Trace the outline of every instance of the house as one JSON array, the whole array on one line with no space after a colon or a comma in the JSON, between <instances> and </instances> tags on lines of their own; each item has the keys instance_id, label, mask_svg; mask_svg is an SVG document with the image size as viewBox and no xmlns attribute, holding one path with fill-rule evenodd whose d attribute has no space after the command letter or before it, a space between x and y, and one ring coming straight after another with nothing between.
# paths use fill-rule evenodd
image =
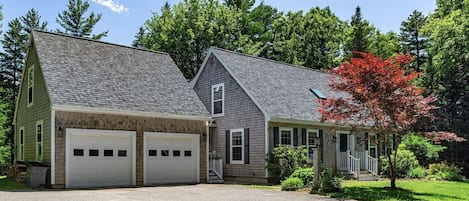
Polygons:
<instances>
[{"instance_id":1,"label":"house","mask_svg":"<svg viewBox=\"0 0 469 201\"><path fill-rule=\"evenodd\" d=\"M208 178L208 146L208 123L211 119L209 113L168 54L53 33L33 31L24 69L15 115L16 145L16 161L38 161L51 167L48 179L53 187L60 188L149 185L165 183L193 183L206 182Z\"/></svg>"},{"instance_id":2,"label":"house","mask_svg":"<svg viewBox=\"0 0 469 201\"><path fill-rule=\"evenodd\" d=\"M274 147L283 145L292 146L305 145L308 150L308 157L312 159L314 147L321 146L319 160L322 167L328 167L341 171L353 173L357 178L360 174L360 169L377 176L377 158L379 145L375 144L374 135L363 131L352 131L347 127L339 127L332 131L333 125L320 122L319 104L318 99L341 95L328 89L328 84L331 74L326 73L315 70L242 54L218 48L211 48L197 75L191 83L195 91L214 119L210 129L210 152L215 154L223 160L222 165L210 165L211 172L217 172L219 176L231 181L265 183L269 182L269 174L266 168L267 163L266 157Z\"/></svg>"}]
</instances>

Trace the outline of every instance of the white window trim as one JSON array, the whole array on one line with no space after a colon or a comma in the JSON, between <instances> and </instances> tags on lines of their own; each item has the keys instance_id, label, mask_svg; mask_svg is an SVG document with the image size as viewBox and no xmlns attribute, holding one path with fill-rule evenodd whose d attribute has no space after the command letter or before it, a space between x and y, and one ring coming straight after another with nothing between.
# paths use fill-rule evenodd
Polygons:
<instances>
[{"instance_id":1,"label":"white window trim","mask_svg":"<svg viewBox=\"0 0 469 201\"><path fill-rule=\"evenodd\" d=\"M238 129L231 129L230 132L230 164L244 164L244 129L242 128ZM233 136L232 134L236 132L241 132L241 160L233 160ZM238 144L237 147L239 146Z\"/></svg>"},{"instance_id":2,"label":"white window trim","mask_svg":"<svg viewBox=\"0 0 469 201\"><path fill-rule=\"evenodd\" d=\"M24 152L25 136L25 127L23 126L22 125L19 129L18 137L20 144L19 142L18 151L18 156L21 156L19 157L21 158L16 160L24 161ZM21 139L21 130L23 133L22 140ZM21 142L22 141L23 141L22 145Z\"/></svg>"},{"instance_id":3,"label":"white window trim","mask_svg":"<svg viewBox=\"0 0 469 201\"><path fill-rule=\"evenodd\" d=\"M35 80L34 71L34 65L33 65L28 69L28 73L27 76L28 74L27 84L28 88L27 89L27 107L30 107L34 105L34 78ZM29 88L32 88L32 99L31 104L29 101L30 97L29 92ZM29 81L30 77L29 77L31 73L30 72L32 71L32 79L31 86Z\"/></svg>"},{"instance_id":4,"label":"white window trim","mask_svg":"<svg viewBox=\"0 0 469 201\"><path fill-rule=\"evenodd\" d=\"M224 116L224 100L225 90L224 83L219 83L221 84L212 85L211 90L211 113L213 117L217 117ZM222 113L216 114L214 114L214 101L215 103L214 96L214 88L220 87L221 85L222 89L222 100L221 98L222 104Z\"/></svg>"},{"instance_id":5,"label":"white window trim","mask_svg":"<svg viewBox=\"0 0 469 201\"><path fill-rule=\"evenodd\" d=\"M35 130L36 136L35 134L36 148L35 150L36 154L36 160L39 161L43 161L44 155L44 129L43 120L40 120L36 122ZM41 142L38 142L37 140L37 136L38 134L37 129L38 125L41 125ZM38 147L39 143L41 146L41 159L39 156Z\"/></svg>"},{"instance_id":6,"label":"white window trim","mask_svg":"<svg viewBox=\"0 0 469 201\"><path fill-rule=\"evenodd\" d=\"M315 138L318 139L319 139L319 130L317 129L307 129L306 132L306 141L307 155L307 159L310 160L311 160L309 156L309 146L310 148L309 139L309 133L312 132L316 132L316 134ZM317 145L317 142L316 143Z\"/></svg>"},{"instance_id":7,"label":"white window trim","mask_svg":"<svg viewBox=\"0 0 469 201\"><path fill-rule=\"evenodd\" d=\"M280 127L279 130L278 136L279 142L279 146L293 146L294 142L293 141L293 128L285 127ZM290 131L291 144L282 144L282 140L281 135L282 131Z\"/></svg>"}]
</instances>

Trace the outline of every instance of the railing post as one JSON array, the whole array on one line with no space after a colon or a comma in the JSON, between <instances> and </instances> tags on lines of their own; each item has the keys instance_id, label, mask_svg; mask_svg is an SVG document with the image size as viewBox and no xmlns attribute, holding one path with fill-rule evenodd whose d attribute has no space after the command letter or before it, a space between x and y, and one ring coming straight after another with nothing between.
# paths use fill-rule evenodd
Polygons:
<instances>
[{"instance_id":1,"label":"railing post","mask_svg":"<svg viewBox=\"0 0 469 201\"><path fill-rule=\"evenodd\" d=\"M364 162L366 170L369 170L368 163L369 165L369 158L368 151L365 151L365 155L364 159L365 161Z\"/></svg>"},{"instance_id":2,"label":"railing post","mask_svg":"<svg viewBox=\"0 0 469 201\"><path fill-rule=\"evenodd\" d=\"M352 171L350 165L350 152L351 151L347 150L347 169L348 171Z\"/></svg>"}]
</instances>

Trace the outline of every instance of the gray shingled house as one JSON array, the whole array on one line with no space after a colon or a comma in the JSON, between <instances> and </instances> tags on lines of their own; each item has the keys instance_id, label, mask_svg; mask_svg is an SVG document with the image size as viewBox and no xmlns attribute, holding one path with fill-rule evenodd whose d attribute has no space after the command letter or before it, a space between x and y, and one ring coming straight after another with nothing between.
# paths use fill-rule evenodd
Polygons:
<instances>
[{"instance_id":1,"label":"gray shingled house","mask_svg":"<svg viewBox=\"0 0 469 201\"><path fill-rule=\"evenodd\" d=\"M375 144L374 134L356 131L351 132L349 128L344 127L333 130L331 124L320 122L320 115L317 110L319 106L318 99L341 95L328 90L327 84L331 74L262 58L245 55L230 51L217 48L211 48L197 75L191 83L195 91L205 106L211 113L214 120L210 127L210 152L212 156L210 160L210 172L226 180L265 183L269 181L269 174L266 168L266 155L277 146L294 146L303 145L308 148L308 157L312 159L314 146L322 146L318 154L320 163L324 166L338 170L353 173L357 178L360 174L377 175L377 158L379 145Z\"/></svg>"},{"instance_id":2,"label":"gray shingled house","mask_svg":"<svg viewBox=\"0 0 469 201\"><path fill-rule=\"evenodd\" d=\"M165 183L193 183L206 182L208 178L208 152L207 141L208 123L211 119L209 113L168 54L47 32L33 31L25 65L15 114L16 140L16 161L38 161L50 166L50 180L52 187L62 188L106 186L123 186L146 185Z\"/></svg>"}]
</instances>

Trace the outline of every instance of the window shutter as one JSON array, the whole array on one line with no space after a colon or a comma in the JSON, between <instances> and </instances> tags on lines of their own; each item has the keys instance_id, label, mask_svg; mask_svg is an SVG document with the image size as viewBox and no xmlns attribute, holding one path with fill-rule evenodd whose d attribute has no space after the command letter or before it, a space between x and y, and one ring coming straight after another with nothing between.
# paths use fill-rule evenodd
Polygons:
<instances>
[{"instance_id":1,"label":"window shutter","mask_svg":"<svg viewBox=\"0 0 469 201\"><path fill-rule=\"evenodd\" d=\"M278 146L279 144L279 127L273 127L273 131L274 143L274 147Z\"/></svg>"},{"instance_id":2,"label":"window shutter","mask_svg":"<svg viewBox=\"0 0 469 201\"><path fill-rule=\"evenodd\" d=\"M226 130L226 155L225 153L226 164L230 164L230 150L231 152L230 147L230 130Z\"/></svg>"},{"instance_id":3,"label":"window shutter","mask_svg":"<svg viewBox=\"0 0 469 201\"><path fill-rule=\"evenodd\" d=\"M294 146L298 146L298 128L293 128L293 144Z\"/></svg>"},{"instance_id":4,"label":"window shutter","mask_svg":"<svg viewBox=\"0 0 469 201\"><path fill-rule=\"evenodd\" d=\"M305 145L305 147L307 143L305 142L307 141L306 134L306 128L302 128L302 145Z\"/></svg>"},{"instance_id":5,"label":"window shutter","mask_svg":"<svg viewBox=\"0 0 469 201\"><path fill-rule=\"evenodd\" d=\"M250 158L249 154L250 150L249 149L249 128L245 128L244 131L244 164L249 164L250 160L249 162L249 156Z\"/></svg>"},{"instance_id":6,"label":"window shutter","mask_svg":"<svg viewBox=\"0 0 469 201\"><path fill-rule=\"evenodd\" d=\"M323 131L321 128L319 131L319 136L320 152L320 162L323 163L323 154L324 150L323 152L324 146L323 147L324 143Z\"/></svg>"},{"instance_id":7,"label":"window shutter","mask_svg":"<svg viewBox=\"0 0 469 201\"><path fill-rule=\"evenodd\" d=\"M368 151L369 149L369 139L368 132L365 132L365 150Z\"/></svg>"}]
</instances>

